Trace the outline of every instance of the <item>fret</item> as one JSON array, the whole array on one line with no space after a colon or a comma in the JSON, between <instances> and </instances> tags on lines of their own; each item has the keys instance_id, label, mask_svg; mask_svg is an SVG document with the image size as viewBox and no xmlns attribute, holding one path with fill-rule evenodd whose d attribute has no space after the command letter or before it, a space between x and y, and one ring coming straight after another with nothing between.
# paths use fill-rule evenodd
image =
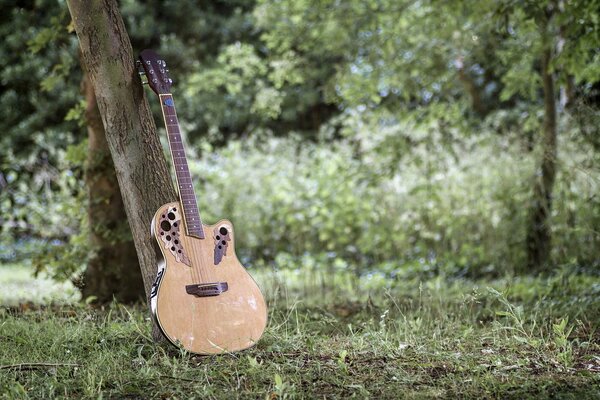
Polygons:
<instances>
[{"instance_id":1,"label":"fret","mask_svg":"<svg viewBox=\"0 0 600 400\"><path fill-rule=\"evenodd\" d=\"M204 239L204 234L202 224L198 210L197 202L187 161L180 131L180 127L171 95L159 95L162 110L174 167L178 185L180 201L182 206L186 229L188 233Z\"/></svg>"}]
</instances>

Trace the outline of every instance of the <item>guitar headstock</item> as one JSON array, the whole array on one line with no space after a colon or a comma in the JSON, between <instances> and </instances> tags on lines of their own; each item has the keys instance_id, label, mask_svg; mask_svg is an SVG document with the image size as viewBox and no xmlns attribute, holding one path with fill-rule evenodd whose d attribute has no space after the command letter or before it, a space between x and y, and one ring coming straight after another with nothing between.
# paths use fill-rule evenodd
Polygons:
<instances>
[{"instance_id":1,"label":"guitar headstock","mask_svg":"<svg viewBox=\"0 0 600 400\"><path fill-rule=\"evenodd\" d=\"M168 74L169 71L166 67L166 63L157 53L150 49L146 49L140 53L139 60L146 76L148 81L147 83L156 94L168 94L172 85L172 80Z\"/></svg>"}]
</instances>

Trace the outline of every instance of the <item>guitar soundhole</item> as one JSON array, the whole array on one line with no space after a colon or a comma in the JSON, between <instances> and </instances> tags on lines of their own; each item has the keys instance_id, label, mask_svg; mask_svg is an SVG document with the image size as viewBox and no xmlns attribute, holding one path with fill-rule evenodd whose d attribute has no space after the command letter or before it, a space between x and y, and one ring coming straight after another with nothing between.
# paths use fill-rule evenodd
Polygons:
<instances>
[{"instance_id":1,"label":"guitar soundhole","mask_svg":"<svg viewBox=\"0 0 600 400\"><path fill-rule=\"evenodd\" d=\"M229 233L229 229L225 226L221 226L213 231L213 236L215 241L214 256L214 264L217 265L222 261L223 257L227 255L228 242L231 241L231 237Z\"/></svg>"},{"instance_id":2,"label":"guitar soundhole","mask_svg":"<svg viewBox=\"0 0 600 400\"><path fill-rule=\"evenodd\" d=\"M178 238L179 234L179 222L182 219L176 207L172 207L167 210L167 212L161 215L159 226L160 238L164 244L165 249L169 250L176 260L189 266L191 266L191 262L187 256L181 242Z\"/></svg>"}]
</instances>

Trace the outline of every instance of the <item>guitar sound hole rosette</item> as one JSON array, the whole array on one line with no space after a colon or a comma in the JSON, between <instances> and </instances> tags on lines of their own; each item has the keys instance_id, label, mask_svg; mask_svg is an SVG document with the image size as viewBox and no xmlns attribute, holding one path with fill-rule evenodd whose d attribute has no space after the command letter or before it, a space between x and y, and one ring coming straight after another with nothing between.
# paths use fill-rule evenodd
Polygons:
<instances>
[{"instance_id":1,"label":"guitar sound hole rosette","mask_svg":"<svg viewBox=\"0 0 600 400\"><path fill-rule=\"evenodd\" d=\"M179 232L181 216L177 210L177 207L171 207L164 213L162 213L159 222L159 236L164 245L164 248L168 250L175 258L177 262L180 262L191 267L191 263L182 245L182 243L179 239L180 232Z\"/></svg>"},{"instance_id":2,"label":"guitar sound hole rosette","mask_svg":"<svg viewBox=\"0 0 600 400\"><path fill-rule=\"evenodd\" d=\"M213 237L215 245L214 252L214 264L217 265L221 262L223 257L227 255L228 243L231 239L231 228L225 225L221 225L213 230Z\"/></svg>"}]
</instances>

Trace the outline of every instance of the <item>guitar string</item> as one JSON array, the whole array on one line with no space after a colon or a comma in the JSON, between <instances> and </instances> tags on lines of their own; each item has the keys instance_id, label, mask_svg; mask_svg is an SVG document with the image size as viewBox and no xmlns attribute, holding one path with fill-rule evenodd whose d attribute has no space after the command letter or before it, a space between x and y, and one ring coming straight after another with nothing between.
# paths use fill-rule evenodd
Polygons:
<instances>
[{"instance_id":1,"label":"guitar string","mask_svg":"<svg viewBox=\"0 0 600 400\"><path fill-rule=\"evenodd\" d=\"M203 283L212 282L209 270L204 266L203 258L198 252L196 246L191 245L187 248L190 254L190 260L192 264L191 268L192 274L192 279L196 279L198 283ZM184 160L185 158L185 151L181 137L181 133L179 128L179 124L174 104L168 107L161 101L161 105L164 110L165 118L165 124L167 123L166 116L168 116L171 120L175 118L175 122L178 132L174 134L179 136L180 140L179 142L184 153ZM184 211L182 213L183 217L186 218L185 211L185 206L183 203L182 193L180 191L180 200L182 204L182 208ZM167 132L169 136L169 143L171 140L171 133L167 126ZM190 180L191 180L191 175L189 172L189 166L186 165ZM171 150L173 158L175 155L172 148ZM174 167L177 168L175 164L175 159L173 159ZM192 195L195 196L195 193L192 189ZM201 221L200 229L203 229ZM172 96L170 96L171 102L172 100ZM196 200L194 196L194 201Z\"/></svg>"},{"instance_id":2,"label":"guitar string","mask_svg":"<svg viewBox=\"0 0 600 400\"><path fill-rule=\"evenodd\" d=\"M173 163L176 173L176 178L178 186L178 190L180 201L181 212L180 213L185 221L185 226L187 229L187 217L185 213L186 208L182 196L180 185L177 172L177 167L175 159L175 153L172 144L172 139L176 134L180 134L180 132L172 134L168 123L173 121L174 118L178 129L179 127L176 113L174 109L174 105L168 106L162 102L164 98L160 97L161 105L161 109L162 109L170 147ZM184 246L184 250L188 251L191 265L190 266L190 272L192 283L197 283L202 282L203 278L204 278L201 270L196 268L197 262L196 257L194 257L194 247L190 241L186 239L186 244L188 244L187 249ZM169 122L167 120L167 116L169 118ZM182 147L183 146L180 140L180 143Z\"/></svg>"}]
</instances>

